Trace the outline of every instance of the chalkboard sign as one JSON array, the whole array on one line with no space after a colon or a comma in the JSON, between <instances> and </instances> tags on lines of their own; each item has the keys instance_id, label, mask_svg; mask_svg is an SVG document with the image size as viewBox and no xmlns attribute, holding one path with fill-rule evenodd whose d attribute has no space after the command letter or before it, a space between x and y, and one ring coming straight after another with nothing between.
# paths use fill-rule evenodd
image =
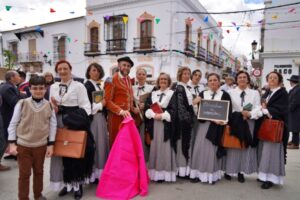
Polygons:
<instances>
[{"instance_id":1,"label":"chalkboard sign","mask_svg":"<svg viewBox=\"0 0 300 200\"><path fill-rule=\"evenodd\" d=\"M198 119L207 120L212 120L228 122L228 118L229 106L230 106L229 101L221 100L206 100L202 99L199 106L198 115Z\"/></svg>"}]
</instances>

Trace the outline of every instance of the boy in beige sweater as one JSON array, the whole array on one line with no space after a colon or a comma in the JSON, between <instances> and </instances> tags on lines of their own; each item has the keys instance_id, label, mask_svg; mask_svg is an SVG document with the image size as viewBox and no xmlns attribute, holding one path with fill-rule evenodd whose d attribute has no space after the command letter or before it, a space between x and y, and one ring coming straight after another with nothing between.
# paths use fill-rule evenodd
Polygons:
<instances>
[{"instance_id":1,"label":"boy in beige sweater","mask_svg":"<svg viewBox=\"0 0 300 200\"><path fill-rule=\"evenodd\" d=\"M13 116L8 129L9 136L8 140L10 143L10 153L18 156L19 173L18 192L18 196L20 200L29 200L29 183L31 174L31 170L33 170L33 191L35 200L45 200L46 198L42 195L43 185L43 172L45 156L51 157L53 153L53 145L55 140L57 123L55 113L50 104L44 97L46 90L46 83L44 77L40 76L36 76L30 79L29 83L30 91L33 96L19 101L15 107Z\"/></svg>"}]
</instances>

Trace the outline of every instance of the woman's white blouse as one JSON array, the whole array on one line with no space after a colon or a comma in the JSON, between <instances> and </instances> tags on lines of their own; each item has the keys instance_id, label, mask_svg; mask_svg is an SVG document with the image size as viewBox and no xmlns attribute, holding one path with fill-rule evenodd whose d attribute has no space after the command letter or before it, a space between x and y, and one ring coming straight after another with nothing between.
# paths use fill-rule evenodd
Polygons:
<instances>
[{"instance_id":1,"label":"woman's white blouse","mask_svg":"<svg viewBox=\"0 0 300 200\"><path fill-rule=\"evenodd\" d=\"M151 93L154 87L153 85L145 84L143 86L137 85L135 85L131 88L133 88L134 100L137 102L139 102L139 96L143 95L147 93Z\"/></svg>"},{"instance_id":2,"label":"woman's white blouse","mask_svg":"<svg viewBox=\"0 0 300 200\"><path fill-rule=\"evenodd\" d=\"M259 94L258 91L254 90L248 88L244 90L245 91L244 102L242 107L241 102L241 94L244 91L239 88L240 87L235 87L237 88L228 91L228 92L230 95L232 103L232 111L235 112L241 112L243 109L243 105L244 106L250 103L251 105L252 103L252 110L250 111L251 117L251 119L257 119L261 117L262 115L260 100L261 99Z\"/></svg>"},{"instance_id":3,"label":"woman's white blouse","mask_svg":"<svg viewBox=\"0 0 300 200\"><path fill-rule=\"evenodd\" d=\"M84 109L87 113L89 116L91 113L91 107L90 102L88 98L87 91L84 85L81 83L77 81L72 80L69 84L67 90L67 91L64 95L60 95L59 92L59 86L62 82L55 82L55 83L51 85L50 92L50 98L52 97L56 100L58 105L69 106L69 107L74 106L79 106L79 107Z\"/></svg>"},{"instance_id":4,"label":"woman's white blouse","mask_svg":"<svg viewBox=\"0 0 300 200\"><path fill-rule=\"evenodd\" d=\"M173 95L174 91L173 91L169 89L165 89L167 90L161 91L162 90L153 91L151 95L152 103L156 103L157 102L161 107L162 108L167 108L168 105ZM154 118L155 114L151 108L146 110L145 115L148 119ZM166 121L170 122L171 120L170 114L166 111L164 111L164 113L162 115L162 120L166 120ZM160 103L159 101L160 97L163 92L165 94L162 99Z\"/></svg>"}]
</instances>

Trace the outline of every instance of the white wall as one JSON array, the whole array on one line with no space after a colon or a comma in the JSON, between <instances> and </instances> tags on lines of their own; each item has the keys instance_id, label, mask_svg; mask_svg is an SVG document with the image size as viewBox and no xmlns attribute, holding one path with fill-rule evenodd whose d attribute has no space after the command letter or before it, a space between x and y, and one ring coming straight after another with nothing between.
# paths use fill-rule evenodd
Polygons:
<instances>
[{"instance_id":1,"label":"white wall","mask_svg":"<svg viewBox=\"0 0 300 200\"><path fill-rule=\"evenodd\" d=\"M265 76L270 72L274 70L276 65L292 65L292 74L285 73L287 74L282 73L284 80L284 84L287 89L290 89L289 81L285 80L292 75L298 75L300 66L295 64L294 61L296 59L300 59L300 28L298 25L299 23L291 23L274 24L270 25L269 23L285 22L299 20L300 18L300 12L298 12L298 8L295 9L296 13L288 13L289 10L295 6L281 8L280 10L267 11L265 15L266 23L266 28L264 42L264 52L260 54L263 60L262 85L266 84ZM271 3L266 5L267 7L297 2L297 0L276 0ZM277 15L277 19L273 18Z\"/></svg>"},{"instance_id":2,"label":"white wall","mask_svg":"<svg viewBox=\"0 0 300 200\"><path fill-rule=\"evenodd\" d=\"M137 19L145 12L161 20L157 25L154 20L154 37L156 37L156 49L159 50L165 49L167 50L172 49L182 51L184 51L185 27L185 19L189 17L195 18L192 27L193 32L192 37L192 41L197 43L197 29L200 27L204 28L210 26L216 26L216 22L210 18L208 25L203 20L204 17L198 15L180 14L176 13L176 11L203 11L203 8L198 1L191 0L177 1L164 0L156 1L137 1L133 4L126 4L126 2L120 1L117 6L107 6L103 7L103 2L89 1L86 6L92 11L93 15L88 15L86 18L86 27L94 20L100 25L100 31L101 53L105 53L106 47L106 42L104 39L104 17L108 16L124 14L128 14L128 36L126 46L126 52L132 52L133 48L133 38L138 37L137 29L138 23ZM207 71L220 73L221 70L211 65L209 66L204 62L200 62L193 58L188 58L184 55L174 52L164 52L162 53L151 53L146 55L136 54L127 54L132 58L135 63L135 66L131 71L131 76L135 76L135 68L141 65L147 64L154 67L154 78L156 78L160 72L164 71L169 73L173 79L175 79L178 66L189 66L192 70L197 68L202 70L203 74ZM110 75L111 67L117 65L117 57L106 55L104 56L98 56L94 58L88 58L89 62L97 61L104 67L106 75ZM219 52L219 46L222 42L221 29L214 29L216 30L203 31L203 35L209 35L210 31L214 34L214 38L217 42L217 55ZM206 41L202 40L202 47L206 47ZM88 28L86 28L86 39L88 42ZM211 43L211 51L213 48L213 40ZM123 55L119 55L118 57L125 56Z\"/></svg>"},{"instance_id":3,"label":"white wall","mask_svg":"<svg viewBox=\"0 0 300 200\"><path fill-rule=\"evenodd\" d=\"M36 52L42 56L46 53L48 57L48 61L50 58L53 62L53 37L58 35L63 34L70 38L71 41L66 40L66 59L72 64L73 68L73 74L77 76L83 77L84 73L81 72L86 69L86 59L84 56L84 49L83 40L85 31L84 28L84 17L74 19L41 25L40 26L44 33L44 37L38 36L36 39ZM3 33L3 45L4 49L8 49L9 42L14 41L18 41L18 53L29 53L28 40L30 39L34 39L34 36L26 38L27 39L18 40L14 33L34 29L35 27L30 28L22 29L12 31L8 31ZM54 71L55 63L52 62L52 65L47 64L43 64L43 72L49 71L53 73ZM79 40L76 43L75 40ZM47 53L50 51L50 54Z\"/></svg>"}]
</instances>

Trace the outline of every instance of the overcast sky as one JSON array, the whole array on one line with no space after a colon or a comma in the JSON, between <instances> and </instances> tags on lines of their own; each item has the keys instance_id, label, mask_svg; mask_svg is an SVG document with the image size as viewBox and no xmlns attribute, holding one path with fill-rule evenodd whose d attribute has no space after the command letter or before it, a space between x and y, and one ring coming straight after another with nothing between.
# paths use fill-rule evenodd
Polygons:
<instances>
[{"instance_id":1,"label":"overcast sky","mask_svg":"<svg viewBox=\"0 0 300 200\"><path fill-rule=\"evenodd\" d=\"M85 14L85 0L0 0L0 31L35 25L52 21L56 21L61 19L72 18L77 16L81 16ZM238 32L234 26L230 28L223 28L223 45L234 53L237 54L245 54L248 58L251 51L251 42L255 40L259 41L260 35L260 27L241 27ZM209 11L221 12L222 11L231 11L248 9L259 8L263 7L263 0L199 0L202 5ZM232 21L238 25L248 23L253 24L257 24L257 22L263 18L262 12L254 12L256 13L247 14L213 15L216 21L222 21L223 26L232 25ZM9 11L5 10L7 5L12 7ZM54 9L57 13L50 13L50 8ZM231 31L228 35L227 30Z\"/></svg>"}]
</instances>

